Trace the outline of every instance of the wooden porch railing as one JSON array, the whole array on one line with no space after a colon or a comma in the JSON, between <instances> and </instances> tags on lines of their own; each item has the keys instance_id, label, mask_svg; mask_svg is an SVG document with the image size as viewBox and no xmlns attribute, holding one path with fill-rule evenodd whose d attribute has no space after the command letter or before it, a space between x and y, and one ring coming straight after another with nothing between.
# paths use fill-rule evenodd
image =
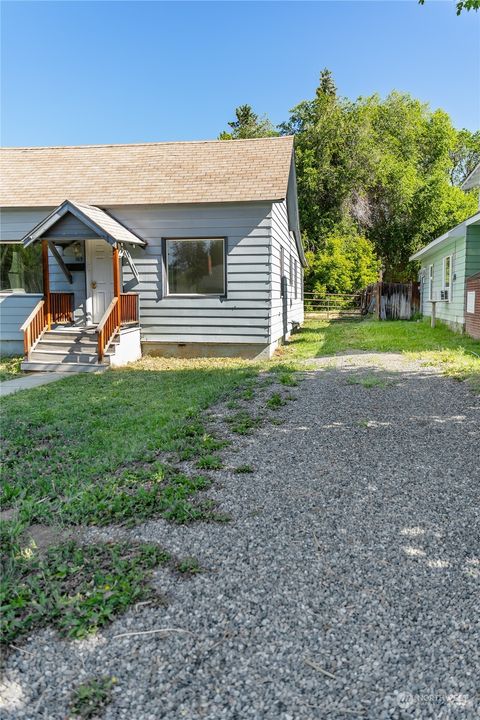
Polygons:
<instances>
[{"instance_id":1,"label":"wooden porch railing","mask_svg":"<svg viewBox=\"0 0 480 720\"><path fill-rule=\"evenodd\" d=\"M24 334L24 351L25 355L28 359L30 353L44 332L49 329L52 323L73 322L74 318L74 293L49 293L46 299L39 301L28 317L20 328Z\"/></svg>"},{"instance_id":2,"label":"wooden porch railing","mask_svg":"<svg viewBox=\"0 0 480 720\"><path fill-rule=\"evenodd\" d=\"M98 361L101 362L104 356L105 352L113 338L116 335L120 328L119 315L119 302L117 297L114 297L97 327L98 347Z\"/></svg>"},{"instance_id":3,"label":"wooden porch railing","mask_svg":"<svg viewBox=\"0 0 480 720\"><path fill-rule=\"evenodd\" d=\"M138 293L120 293L120 311L121 323L138 323L139 318L138 305Z\"/></svg>"},{"instance_id":4,"label":"wooden porch railing","mask_svg":"<svg viewBox=\"0 0 480 720\"><path fill-rule=\"evenodd\" d=\"M50 307L51 321L54 323L74 322L74 293L64 293L50 293Z\"/></svg>"},{"instance_id":5,"label":"wooden porch railing","mask_svg":"<svg viewBox=\"0 0 480 720\"><path fill-rule=\"evenodd\" d=\"M26 358L28 358L32 348L46 329L48 325L47 324L45 309L45 300L40 300L20 328L24 334L24 353Z\"/></svg>"},{"instance_id":6,"label":"wooden porch railing","mask_svg":"<svg viewBox=\"0 0 480 720\"><path fill-rule=\"evenodd\" d=\"M127 323L138 323L139 317L139 297L137 293L121 293L119 298L114 297L103 316L97 327L98 347L98 361L101 362L108 347L117 333L120 331L120 327Z\"/></svg>"}]
</instances>

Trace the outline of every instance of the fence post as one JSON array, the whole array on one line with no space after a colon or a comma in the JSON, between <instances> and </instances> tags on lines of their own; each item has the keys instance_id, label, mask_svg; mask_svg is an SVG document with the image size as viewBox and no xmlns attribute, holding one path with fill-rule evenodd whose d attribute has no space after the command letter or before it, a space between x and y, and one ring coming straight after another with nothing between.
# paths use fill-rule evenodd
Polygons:
<instances>
[{"instance_id":1,"label":"fence post","mask_svg":"<svg viewBox=\"0 0 480 720\"><path fill-rule=\"evenodd\" d=\"M376 316L377 320L381 320L381 283L377 281L376 288Z\"/></svg>"},{"instance_id":2,"label":"fence post","mask_svg":"<svg viewBox=\"0 0 480 720\"><path fill-rule=\"evenodd\" d=\"M432 310L431 311L431 328L435 328L436 320L436 301L431 301Z\"/></svg>"}]
</instances>

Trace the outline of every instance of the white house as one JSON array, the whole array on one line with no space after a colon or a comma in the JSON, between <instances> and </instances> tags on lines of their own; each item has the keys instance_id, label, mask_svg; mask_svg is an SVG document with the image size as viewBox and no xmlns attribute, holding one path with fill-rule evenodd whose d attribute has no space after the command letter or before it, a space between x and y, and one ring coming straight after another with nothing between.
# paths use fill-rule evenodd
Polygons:
<instances>
[{"instance_id":1,"label":"white house","mask_svg":"<svg viewBox=\"0 0 480 720\"><path fill-rule=\"evenodd\" d=\"M120 364L142 353L187 356L225 355L251 357L268 356L303 318L303 271L305 260L300 237L292 136L249 140L63 147L7 148L0 151L2 182L0 197L0 341L3 354L17 354L24 347L27 369L84 368L101 363Z\"/></svg>"}]
</instances>

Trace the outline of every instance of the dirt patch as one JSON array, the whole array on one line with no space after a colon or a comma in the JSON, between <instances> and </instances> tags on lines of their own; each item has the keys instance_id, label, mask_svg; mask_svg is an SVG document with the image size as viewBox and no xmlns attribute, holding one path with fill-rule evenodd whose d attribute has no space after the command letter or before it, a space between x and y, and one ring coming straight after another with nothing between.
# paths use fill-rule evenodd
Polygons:
<instances>
[{"instance_id":1,"label":"dirt patch","mask_svg":"<svg viewBox=\"0 0 480 720\"><path fill-rule=\"evenodd\" d=\"M36 547L41 551L46 550L51 547L62 543L72 538L73 532L70 530L54 526L48 526L40 524L33 524L25 531L25 538L29 541L34 542Z\"/></svg>"}]
</instances>

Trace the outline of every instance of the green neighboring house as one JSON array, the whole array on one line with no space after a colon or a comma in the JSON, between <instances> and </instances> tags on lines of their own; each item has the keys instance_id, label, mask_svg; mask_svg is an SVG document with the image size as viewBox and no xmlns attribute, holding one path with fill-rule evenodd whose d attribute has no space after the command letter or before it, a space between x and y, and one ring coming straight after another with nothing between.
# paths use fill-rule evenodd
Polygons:
<instances>
[{"instance_id":1,"label":"green neighboring house","mask_svg":"<svg viewBox=\"0 0 480 720\"><path fill-rule=\"evenodd\" d=\"M465 330L466 292L466 280L480 271L480 203L479 212L437 238L422 249L410 257L410 261L418 261L420 265L419 277L420 287L420 308L423 316L432 316L432 301L434 301L436 317L461 333ZM462 186L465 190L480 187L480 166L477 166Z\"/></svg>"}]
</instances>

